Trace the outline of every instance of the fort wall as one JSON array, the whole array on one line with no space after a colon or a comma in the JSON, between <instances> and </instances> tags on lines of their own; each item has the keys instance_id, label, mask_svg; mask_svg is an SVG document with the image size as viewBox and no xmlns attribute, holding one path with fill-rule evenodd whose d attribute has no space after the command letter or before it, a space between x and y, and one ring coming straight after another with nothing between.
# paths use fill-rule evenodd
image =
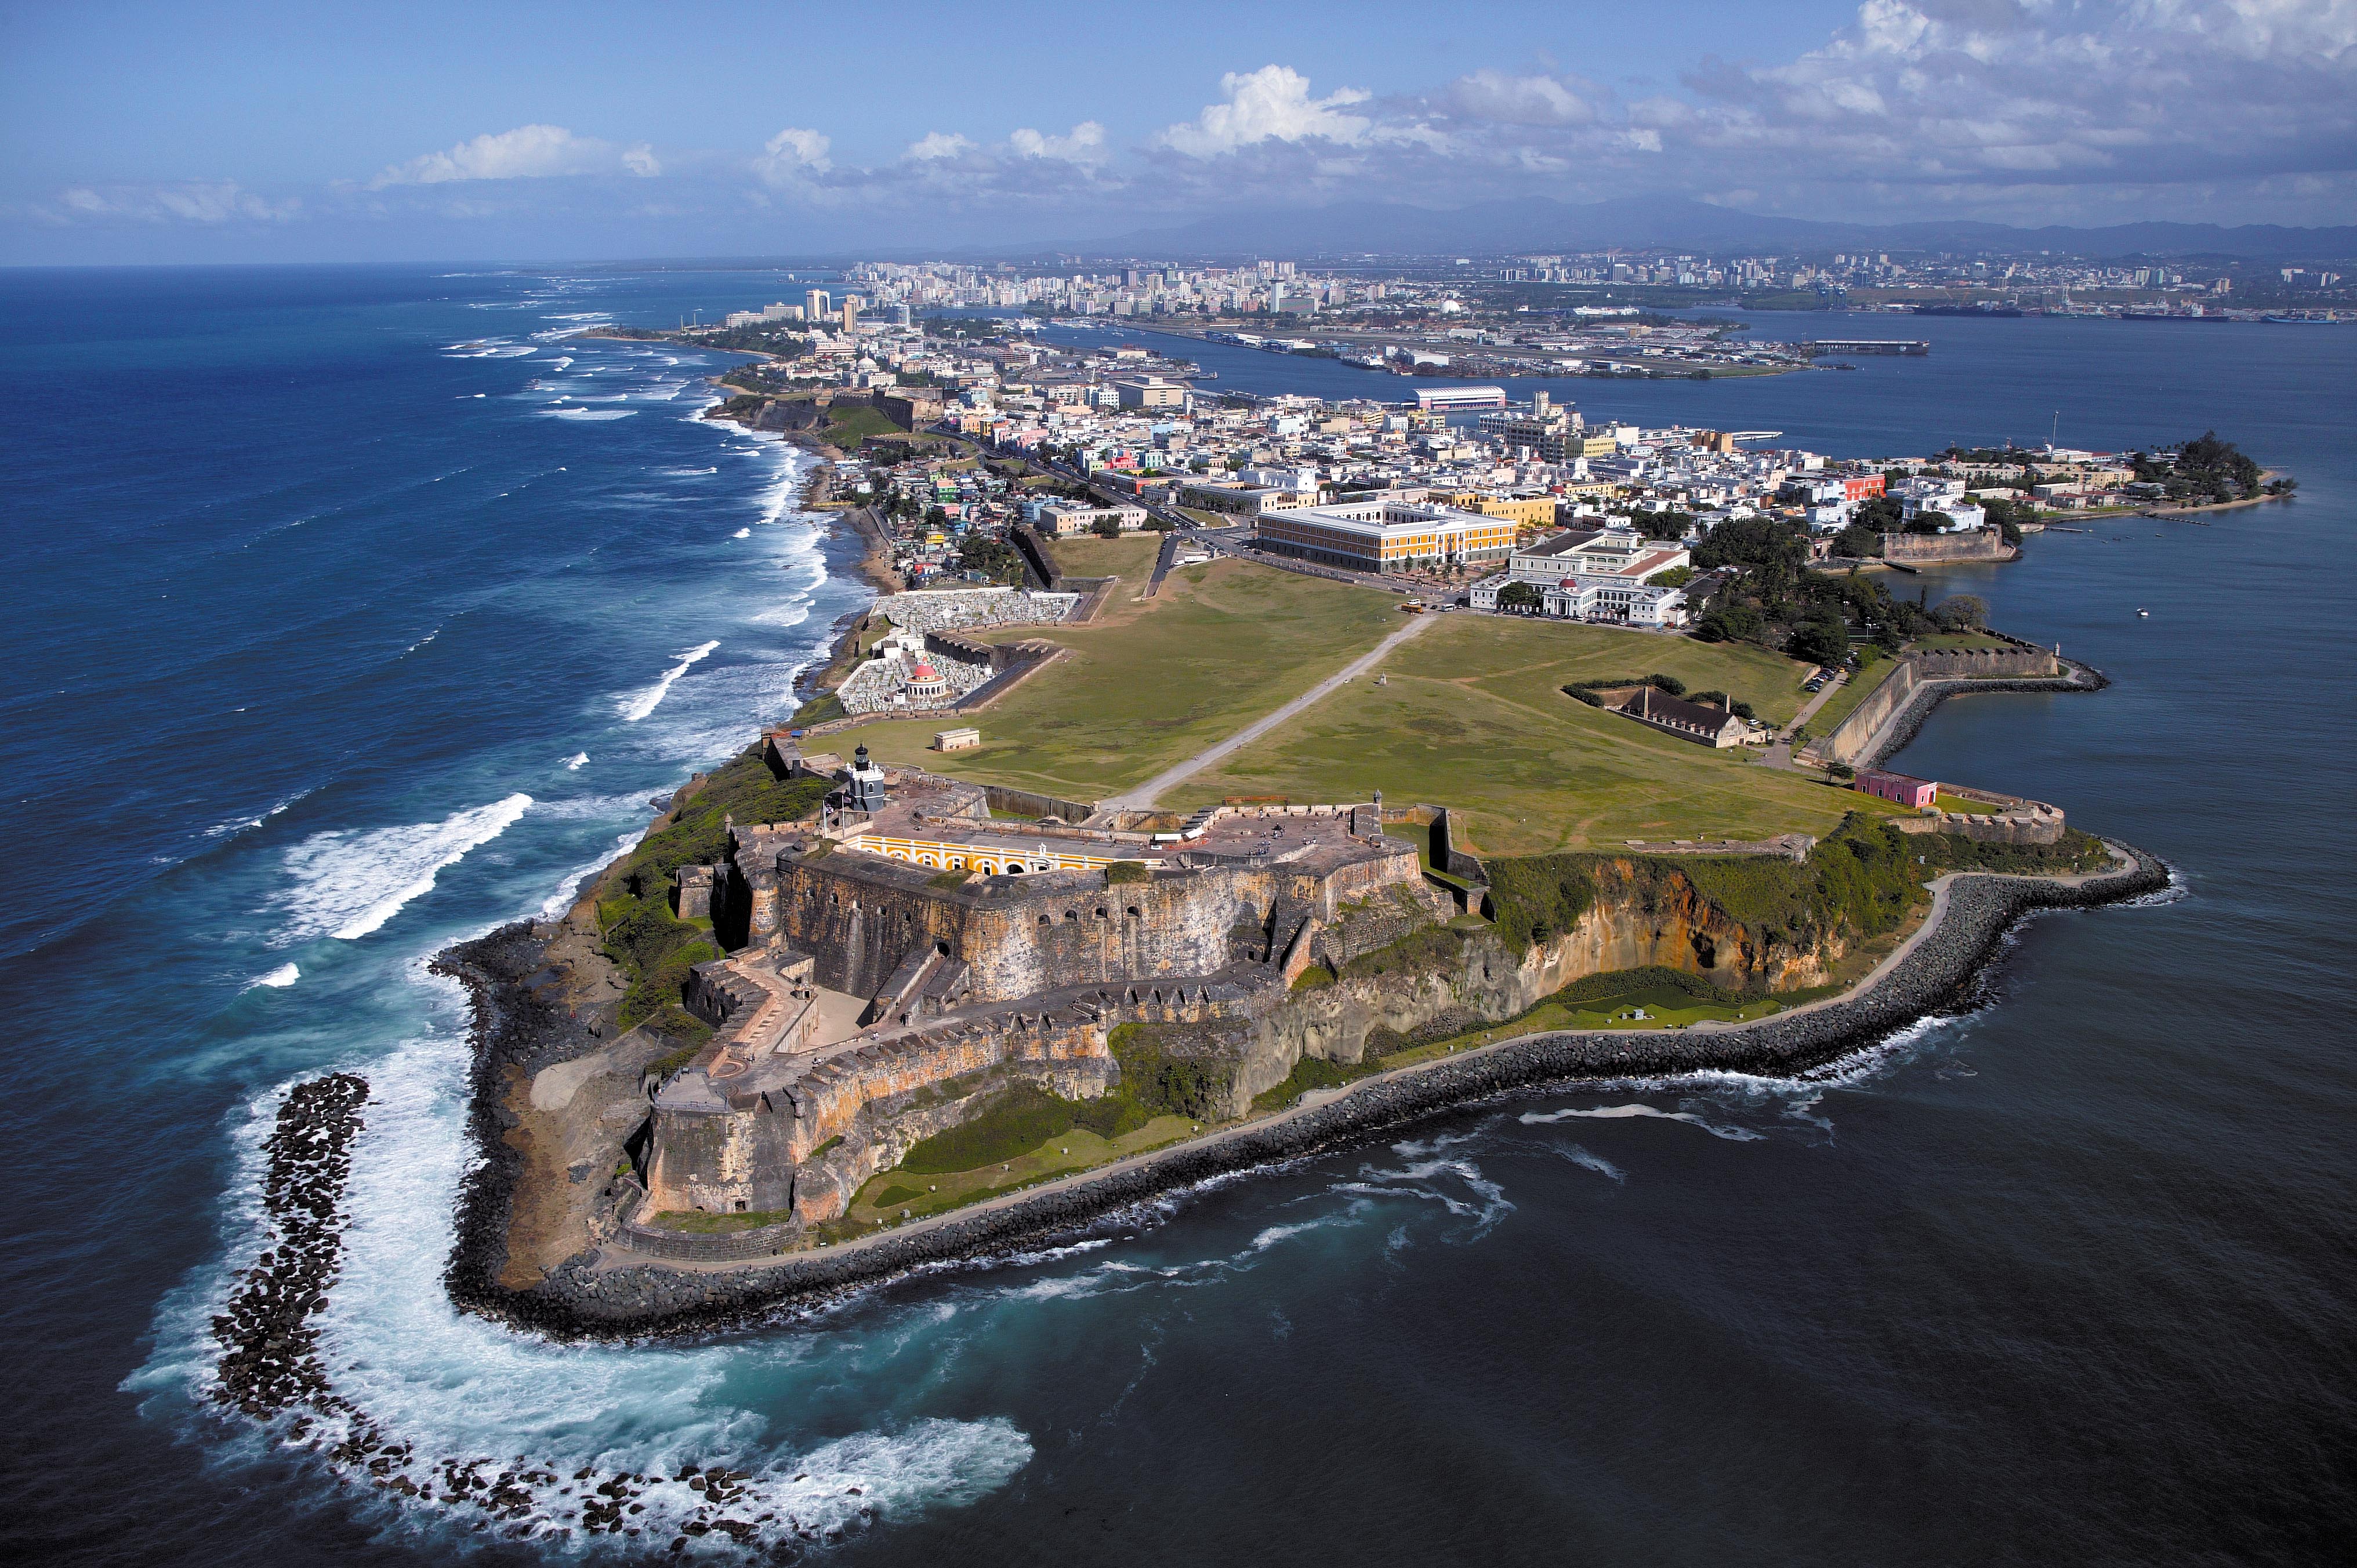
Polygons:
<instances>
[{"instance_id":1,"label":"fort wall","mask_svg":"<svg viewBox=\"0 0 2357 1568\"><path fill-rule=\"evenodd\" d=\"M2061 678L2067 673L2055 652L2009 637L2007 649L1917 650L1901 656L1896 668L1839 725L1804 748L1805 757L1856 766L1866 756L1878 733L1915 699L1928 682L1935 681Z\"/></svg>"}]
</instances>

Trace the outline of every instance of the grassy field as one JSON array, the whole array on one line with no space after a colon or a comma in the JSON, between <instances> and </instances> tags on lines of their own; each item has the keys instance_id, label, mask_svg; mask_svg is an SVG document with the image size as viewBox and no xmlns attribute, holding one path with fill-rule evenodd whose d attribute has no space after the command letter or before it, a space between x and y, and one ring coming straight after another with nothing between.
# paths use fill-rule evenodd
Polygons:
<instances>
[{"instance_id":1,"label":"grassy field","mask_svg":"<svg viewBox=\"0 0 2357 1568\"><path fill-rule=\"evenodd\" d=\"M1235 562L1218 562L1174 571L1153 601L1119 593L1090 627L1006 628L990 634L996 641L1042 636L1073 651L971 720L983 732L983 746L946 757L926 749L939 719L863 725L856 736L885 761L918 764L982 782L1001 783L1073 799L1094 800L1132 786L1227 736L1312 686L1381 639L1399 619L1393 599L1366 590Z\"/></svg>"},{"instance_id":2,"label":"grassy field","mask_svg":"<svg viewBox=\"0 0 2357 1568\"><path fill-rule=\"evenodd\" d=\"M1883 658L1866 669L1853 672L1844 685L1830 694L1824 703L1812 718L1808 727L1814 736L1829 735L1899 667L1896 660Z\"/></svg>"},{"instance_id":3,"label":"grassy field","mask_svg":"<svg viewBox=\"0 0 2357 1568\"><path fill-rule=\"evenodd\" d=\"M1142 591L1151 575L1164 535L1144 531L1104 540L1089 533L1046 540L1049 552L1059 571L1071 576L1121 576L1125 590Z\"/></svg>"},{"instance_id":4,"label":"grassy field","mask_svg":"<svg viewBox=\"0 0 2357 1568\"><path fill-rule=\"evenodd\" d=\"M1919 639L1911 645L1916 649L1927 651L1957 650L1988 650L2009 651L2016 646L2001 638L1983 633L1953 633L1932 635Z\"/></svg>"},{"instance_id":5,"label":"grassy field","mask_svg":"<svg viewBox=\"0 0 2357 1568\"><path fill-rule=\"evenodd\" d=\"M1059 1133L1028 1153L972 1171L919 1175L897 1168L882 1172L865 1184L845 1216L857 1227L898 1220L904 1208L911 1218L920 1218L1050 1178L1090 1168L1190 1136L1201 1124L1178 1116L1159 1116L1130 1133L1110 1140L1082 1127Z\"/></svg>"},{"instance_id":6,"label":"grassy field","mask_svg":"<svg viewBox=\"0 0 2357 1568\"><path fill-rule=\"evenodd\" d=\"M1787 721L1800 706L1802 666L1756 649L1549 621L1452 615L1386 660L1387 686L1354 681L1291 725L1182 784L1161 804L1189 808L1232 795L1285 795L1300 801L1361 800L1380 787L1389 801L1441 803L1459 811L1466 847L1497 854L1619 847L1626 839L1762 838L1791 830L1824 834L1860 799L1803 775L1757 768L1745 752L1716 752L1576 702L1559 690L1570 682L1666 671L1695 690L1719 689L1752 703L1765 720Z\"/></svg>"}]
</instances>

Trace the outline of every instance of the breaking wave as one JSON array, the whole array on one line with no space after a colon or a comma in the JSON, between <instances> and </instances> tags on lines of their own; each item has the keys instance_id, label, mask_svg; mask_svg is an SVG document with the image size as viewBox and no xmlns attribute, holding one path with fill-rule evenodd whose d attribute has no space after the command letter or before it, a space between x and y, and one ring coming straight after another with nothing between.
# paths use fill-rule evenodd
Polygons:
<instances>
[{"instance_id":1,"label":"breaking wave","mask_svg":"<svg viewBox=\"0 0 2357 1568\"><path fill-rule=\"evenodd\" d=\"M283 946L324 936L351 941L377 930L409 903L432 889L438 873L506 831L533 804L532 796L517 793L434 822L360 832L341 831L315 834L285 852L285 867L293 885L273 901L289 916L286 929L271 945Z\"/></svg>"},{"instance_id":2,"label":"breaking wave","mask_svg":"<svg viewBox=\"0 0 2357 1568\"><path fill-rule=\"evenodd\" d=\"M656 683L619 702L617 710L625 722L637 723L651 715L665 698L675 682L686 674L693 666L711 654L720 644L714 639L681 654L679 662L664 673Z\"/></svg>"},{"instance_id":3,"label":"breaking wave","mask_svg":"<svg viewBox=\"0 0 2357 1568\"><path fill-rule=\"evenodd\" d=\"M1650 1118L1684 1122L1702 1128L1716 1137L1740 1142L1760 1141L1763 1135L1742 1127L1713 1122L1691 1112L1669 1112L1639 1102L1626 1105L1584 1109L1564 1109L1550 1112L1525 1112L1518 1118L1523 1125L1551 1124L1572 1119L1594 1119L1600 1120Z\"/></svg>"}]
</instances>

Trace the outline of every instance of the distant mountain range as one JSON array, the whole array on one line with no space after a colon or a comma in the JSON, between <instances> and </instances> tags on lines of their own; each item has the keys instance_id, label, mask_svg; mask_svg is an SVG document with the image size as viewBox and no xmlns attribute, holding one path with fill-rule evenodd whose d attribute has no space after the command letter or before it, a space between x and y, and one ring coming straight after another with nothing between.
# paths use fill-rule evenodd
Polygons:
<instances>
[{"instance_id":1,"label":"distant mountain range","mask_svg":"<svg viewBox=\"0 0 2357 1568\"><path fill-rule=\"evenodd\" d=\"M1967 220L1879 224L1822 221L1753 214L1680 198L1633 198L1581 205L1540 199L1486 202L1448 211L1378 202L1227 213L1173 227L1071 244L1003 249L1003 254L1076 253L1094 257L1172 258L1347 253L1476 254L1654 247L1754 250L1987 251L2014 254L2044 250L2102 257L2213 255L2249 260L2337 260L2357 256L2357 226L2309 228L2145 221L2095 229L2053 226L2033 229Z\"/></svg>"}]
</instances>

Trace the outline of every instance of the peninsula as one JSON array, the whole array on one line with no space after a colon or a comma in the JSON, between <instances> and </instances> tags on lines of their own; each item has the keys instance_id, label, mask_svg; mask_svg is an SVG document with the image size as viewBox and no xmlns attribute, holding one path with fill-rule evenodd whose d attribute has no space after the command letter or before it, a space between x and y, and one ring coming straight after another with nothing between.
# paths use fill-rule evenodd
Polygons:
<instances>
[{"instance_id":1,"label":"peninsula","mask_svg":"<svg viewBox=\"0 0 2357 1568\"><path fill-rule=\"evenodd\" d=\"M1727 1069L1797 1072L1852 1051L1953 997L2022 911L2133 897L2167 882L2155 857L2072 826L2062 805L1883 768L1938 702L1968 693L2094 693L2099 671L1988 626L1983 602L1900 586L1929 562L2012 559L2029 533L2067 513L2171 515L2293 493L2215 435L2124 457L2051 446L1839 462L1739 434L1593 424L1543 392L1466 419L1476 388L1420 391L1415 406L1200 395L1179 379L1196 368L1140 348L1054 349L1002 322L874 323L815 289L805 301L671 335L762 357L726 374L710 414L814 446L825 459L804 499L857 533L880 596L842 623L796 714L674 794L637 846L587 882L565 918L508 927L439 959L475 998L477 1175L466 1192L451 1284L463 1303L565 1333L640 1331L815 1294L1082 1224L1146 1196L1525 1083Z\"/></svg>"},{"instance_id":2,"label":"peninsula","mask_svg":"<svg viewBox=\"0 0 2357 1568\"><path fill-rule=\"evenodd\" d=\"M1875 589L1870 616L1925 625L1893 653L1829 666L1739 642L1471 609L1402 616L1397 593L1228 555L1164 571L1159 545L1032 535L1049 583L888 594L850 628L828 692L673 798L637 848L593 880L564 920L509 927L442 957L476 997L477 1133L489 1158L466 1195L453 1288L468 1305L560 1332L639 1331L804 1296L1075 1227L1161 1190L1357 1135L1519 1083L1732 1068L1792 1072L1841 1056L1953 996L2020 911L2125 898L2166 882L2153 857L2072 829L2056 805L1876 770L1933 703L1962 691L2096 691L2100 674L1978 626L1971 605L1932 615Z\"/></svg>"}]
</instances>

